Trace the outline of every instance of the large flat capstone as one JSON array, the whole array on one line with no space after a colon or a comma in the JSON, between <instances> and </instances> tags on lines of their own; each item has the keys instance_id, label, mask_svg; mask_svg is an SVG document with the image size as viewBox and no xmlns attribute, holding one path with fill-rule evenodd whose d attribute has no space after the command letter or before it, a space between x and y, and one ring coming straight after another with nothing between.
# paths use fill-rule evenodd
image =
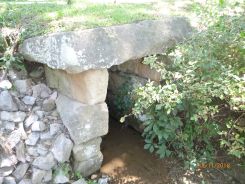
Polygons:
<instances>
[{"instance_id":1,"label":"large flat capstone","mask_svg":"<svg viewBox=\"0 0 245 184\"><path fill-rule=\"evenodd\" d=\"M166 18L162 20L150 20L142 21L137 23L91 29L70 32L58 33L45 36L35 37L25 40L19 48L20 53L28 60L43 63L54 69L60 69L65 70L70 73L78 73L86 70L93 69L109 68L114 65L118 65L129 60L141 58L148 55L162 53L165 49L174 45L175 43L180 41L190 33L191 29L190 25L184 18L178 17L172 17L170 18Z\"/></svg>"}]
</instances>

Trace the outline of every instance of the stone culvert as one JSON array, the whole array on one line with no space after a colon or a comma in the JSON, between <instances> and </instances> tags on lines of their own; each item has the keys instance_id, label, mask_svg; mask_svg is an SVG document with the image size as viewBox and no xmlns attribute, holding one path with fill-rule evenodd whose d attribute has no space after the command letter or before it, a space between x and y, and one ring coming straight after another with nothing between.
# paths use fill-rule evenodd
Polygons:
<instances>
[{"instance_id":1,"label":"stone culvert","mask_svg":"<svg viewBox=\"0 0 245 184\"><path fill-rule=\"evenodd\" d=\"M31 179L32 183L48 183L55 180L52 176L51 170L63 163L71 161L74 172L80 172L83 176L87 176L99 169L103 160L103 156L100 150L101 136L107 134L108 130L108 109L105 100L107 93L108 83L109 77L107 69L115 65L119 65L128 61L142 58L149 55L162 53L166 49L181 41L188 36L191 30L188 22L183 18L166 18L163 20L152 20L135 23L116 26L53 34L45 36L31 38L24 41L19 50L26 60L45 64L45 73L48 87L43 83L35 84L28 79L14 81L17 91L13 92L6 90L1 90L0 102L1 121L3 129L8 129L10 134L6 135L11 141L10 146L16 151L13 158L1 158L1 160L7 159L8 161L1 161L1 169L4 168L4 178L12 179L18 181L28 174L30 169L32 174ZM144 67L139 68L139 63L135 62L112 71L123 70L126 74L128 70L136 75L146 73L145 78L150 76L158 77L155 73ZM65 178L62 176L56 175L56 180ZM20 104L23 104L28 110L24 109ZM24 146L27 151L22 151Z\"/></svg>"}]
</instances>

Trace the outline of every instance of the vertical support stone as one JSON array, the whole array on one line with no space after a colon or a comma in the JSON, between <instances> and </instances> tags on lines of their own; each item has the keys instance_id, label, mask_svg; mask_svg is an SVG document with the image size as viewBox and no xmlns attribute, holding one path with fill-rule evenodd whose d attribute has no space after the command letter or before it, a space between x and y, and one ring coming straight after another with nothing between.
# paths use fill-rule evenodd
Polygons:
<instances>
[{"instance_id":1,"label":"vertical support stone","mask_svg":"<svg viewBox=\"0 0 245 184\"><path fill-rule=\"evenodd\" d=\"M68 130L71 137L74 143L73 150L73 161L74 159L73 167L75 171L79 172L84 176L88 176L100 168L103 160L103 156L100 150L101 136L105 135L108 131L109 113L106 103L104 102L106 97L108 82L108 74L107 69L91 70L76 74L71 74L61 70L54 70L47 67L45 69L47 82L49 86L57 89L60 93L56 101L57 109L64 124Z\"/></svg>"},{"instance_id":2,"label":"vertical support stone","mask_svg":"<svg viewBox=\"0 0 245 184\"><path fill-rule=\"evenodd\" d=\"M58 91L62 94L67 96L82 103L90 105L101 103L105 101L106 97L108 82L108 73L107 69L95 69L89 70L79 73L67 73L66 71L60 70L54 70L46 66L45 69L46 78L47 82L50 87L58 89Z\"/></svg>"}]
</instances>

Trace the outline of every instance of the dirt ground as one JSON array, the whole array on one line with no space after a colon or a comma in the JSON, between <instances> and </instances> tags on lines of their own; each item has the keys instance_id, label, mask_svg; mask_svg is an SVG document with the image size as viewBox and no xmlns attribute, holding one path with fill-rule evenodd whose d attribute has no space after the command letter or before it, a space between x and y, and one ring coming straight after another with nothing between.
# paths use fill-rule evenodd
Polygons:
<instances>
[{"instance_id":1,"label":"dirt ground","mask_svg":"<svg viewBox=\"0 0 245 184\"><path fill-rule=\"evenodd\" d=\"M182 163L176 159L172 158L164 159L160 159L143 148L144 142L140 134L129 127L126 127L115 121L111 120L109 134L103 138L102 149L104 159L100 173L108 174L111 178L111 184L156 184L183 183L187 184L198 183L231 184L236 183L241 184L245 183L245 169L241 170L241 167L237 167L233 162L231 165L231 169L205 169L194 173L189 171L184 170ZM220 157L221 161L219 162L224 162L222 157ZM227 158L225 161L231 163Z\"/></svg>"}]
</instances>

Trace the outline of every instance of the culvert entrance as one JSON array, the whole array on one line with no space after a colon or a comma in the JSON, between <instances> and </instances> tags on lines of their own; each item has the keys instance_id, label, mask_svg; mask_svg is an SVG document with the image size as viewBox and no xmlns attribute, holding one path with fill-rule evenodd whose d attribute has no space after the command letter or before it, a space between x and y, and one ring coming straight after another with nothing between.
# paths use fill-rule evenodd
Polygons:
<instances>
[{"instance_id":1,"label":"culvert entrance","mask_svg":"<svg viewBox=\"0 0 245 184\"><path fill-rule=\"evenodd\" d=\"M135 118L127 118L125 123L120 123L120 117L130 112L130 110L133 104L130 98L130 92L135 88L146 83L147 79L139 75L149 76L151 75L156 78L158 74L150 70L146 65L142 66L142 59L139 60L129 61L121 65L112 67L108 70L109 74L109 80L106 103L108 104L110 121L109 119L109 133L103 137L101 148L104 158L100 171L110 176L113 184L134 183L134 184L141 183L150 183L159 184L168 183L166 160L161 160L146 150L144 150L144 140L141 135L143 129L142 125Z\"/></svg>"},{"instance_id":2,"label":"culvert entrance","mask_svg":"<svg viewBox=\"0 0 245 184\"><path fill-rule=\"evenodd\" d=\"M101 169L100 168L101 173L108 175L112 178L111 183L114 184L158 184L169 183L168 176L167 177L168 169L166 165L167 160L161 160L146 150L144 150L144 141L139 133L134 130L128 126L124 126L114 119L111 118L109 125L109 133L104 137L102 142L101 149L104 157Z\"/></svg>"}]
</instances>

